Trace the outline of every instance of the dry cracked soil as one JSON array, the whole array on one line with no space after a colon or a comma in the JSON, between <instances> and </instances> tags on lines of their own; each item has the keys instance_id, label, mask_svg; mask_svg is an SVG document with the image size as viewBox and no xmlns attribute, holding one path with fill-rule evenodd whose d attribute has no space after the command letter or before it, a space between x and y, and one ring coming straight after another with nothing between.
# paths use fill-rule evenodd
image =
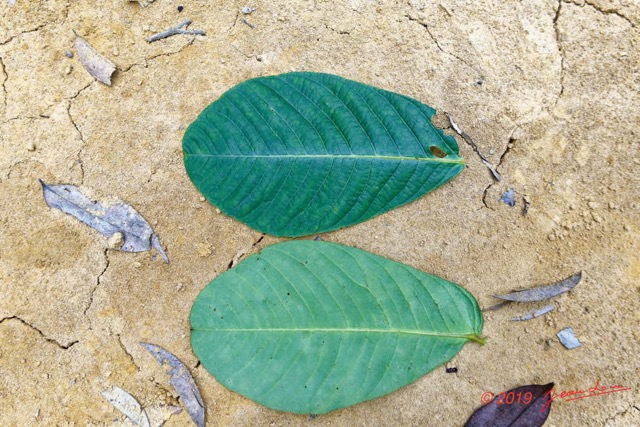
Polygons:
<instances>
[{"instance_id":1,"label":"dry cracked soil","mask_svg":"<svg viewBox=\"0 0 640 427\"><path fill-rule=\"evenodd\" d=\"M555 401L546 426L639 426L640 166L640 5L634 0L427 1L309 0L237 2L156 0L145 7L130 1L1 0L0 17L0 425L127 425L131 423L99 394L115 385L127 390L167 426L190 425L186 411L171 416L166 407L180 404L166 373L138 343L147 340L174 352L191 369L206 404L207 425L463 425L487 390L495 393L525 384L555 382L557 391L588 388L595 383L623 385L632 390L573 401ZM492 295L551 282L583 270L583 280L574 290L553 300L555 311L526 323L509 320L540 305L516 304L485 313L486 346L468 344L447 366L459 368L454 375L441 368L387 396L314 418L272 411L224 388L200 366L190 348L188 314L198 292L232 263L279 240L259 233L222 214L201 199L182 167L181 139L185 129L204 108L232 86L249 78L293 70L329 72L416 98L438 109L440 126L450 127L442 112L451 114L503 177L497 182L468 143L457 137L468 167L453 181L413 203L356 226L322 235L323 239L355 246L454 281L473 293L485 309L498 301ZM118 197L134 206L154 226L171 260L168 265L146 253L130 254L109 249L106 238L44 203L38 180L78 185L98 198ZM118 66L110 87L94 80L82 66L75 51L73 29ZM145 37L190 18L207 36L179 35L148 44ZM583 346L567 351L555 333L571 325ZM508 187L517 191L514 208L498 201ZM249 16L240 13L244 5L257 8Z\"/></svg>"}]
</instances>

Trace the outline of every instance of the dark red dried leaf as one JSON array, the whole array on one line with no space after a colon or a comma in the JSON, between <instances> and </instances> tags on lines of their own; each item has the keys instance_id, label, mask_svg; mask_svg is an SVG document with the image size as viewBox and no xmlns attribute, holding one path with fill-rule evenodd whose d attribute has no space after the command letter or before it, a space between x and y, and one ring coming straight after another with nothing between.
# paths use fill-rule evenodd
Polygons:
<instances>
[{"instance_id":1,"label":"dark red dried leaf","mask_svg":"<svg viewBox=\"0 0 640 427\"><path fill-rule=\"evenodd\" d=\"M475 411L464 426L466 427L538 427L544 424L549 414L552 402L549 393L555 384L551 383L544 385L528 385L516 388L499 394L490 402Z\"/></svg>"}]
</instances>

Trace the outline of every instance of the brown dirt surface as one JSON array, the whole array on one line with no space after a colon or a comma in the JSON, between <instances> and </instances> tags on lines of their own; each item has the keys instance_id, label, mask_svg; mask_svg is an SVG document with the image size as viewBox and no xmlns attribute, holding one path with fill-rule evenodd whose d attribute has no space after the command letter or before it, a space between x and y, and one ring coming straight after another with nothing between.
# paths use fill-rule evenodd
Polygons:
<instances>
[{"instance_id":1,"label":"brown dirt surface","mask_svg":"<svg viewBox=\"0 0 640 427\"><path fill-rule=\"evenodd\" d=\"M16 1L14 7L1 0L0 15L0 425L104 425L129 423L99 393L116 385L133 394L147 409L179 404L165 372L138 343L147 340L170 350L190 367L206 403L208 425L461 425L479 405L483 391L495 393L526 384L555 382L557 390L585 389L596 383L625 385L633 390L567 402L555 401L547 426L640 426L640 346L638 306L640 291L640 5L630 0L426 1L324 0L250 3L156 0L145 8L131 1ZM187 126L227 89L249 78L293 70L328 72L408 95L452 115L503 176L497 183L469 145L457 138L468 168L453 181L417 201L359 225L323 235L324 239L358 247L457 282L474 294L484 308L499 302L492 295L552 282L583 270L583 280L574 290L553 300L555 311L529 322L512 322L510 318L540 306L520 303L485 313L486 345L469 344L447 365L459 368L456 374L446 374L444 366L390 395L314 418L272 411L224 388L199 365L190 347L188 313L198 292L236 260L277 241L223 215L201 199L182 166L181 138ZM168 265L146 253L131 254L108 249L107 239L76 220L45 206L38 178L50 183L74 184L91 191L98 200L116 196L134 206L155 228L172 261ZM93 80L74 53L73 29L118 66L110 87ZM206 36L179 35L149 44L144 38L189 18ZM584 346L566 350L554 335L570 325ZM498 200L507 187L517 191L515 208ZM166 426L190 425L186 411L168 418ZM243 5L257 8L250 16L239 13ZM522 213L525 200L531 205L526 216Z\"/></svg>"}]
</instances>

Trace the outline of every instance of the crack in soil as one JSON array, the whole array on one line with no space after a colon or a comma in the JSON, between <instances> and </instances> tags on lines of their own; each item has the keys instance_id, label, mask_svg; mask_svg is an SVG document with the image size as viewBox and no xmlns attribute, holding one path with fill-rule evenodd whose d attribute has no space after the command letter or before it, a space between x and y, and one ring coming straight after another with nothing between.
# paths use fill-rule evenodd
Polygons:
<instances>
[{"instance_id":1,"label":"crack in soil","mask_svg":"<svg viewBox=\"0 0 640 427\"><path fill-rule=\"evenodd\" d=\"M175 51L166 52L162 53L152 56L143 58L144 62L140 63L131 63L128 67L124 68L116 68L121 73L126 73L132 69L136 67L149 68L149 62L162 57L167 57L175 55L182 52L186 48L194 43L196 39L195 35L184 45Z\"/></svg>"},{"instance_id":2,"label":"crack in soil","mask_svg":"<svg viewBox=\"0 0 640 427\"><path fill-rule=\"evenodd\" d=\"M6 321L11 320L16 320L35 331L43 338L48 342L49 342L64 350L67 350L80 341L78 340L73 340L66 344L63 344L56 340L45 335L42 330L31 324L17 315L1 318L0 320L0 324Z\"/></svg>"},{"instance_id":3,"label":"crack in soil","mask_svg":"<svg viewBox=\"0 0 640 427\"><path fill-rule=\"evenodd\" d=\"M464 140L473 150L480 158L482 162L489 170L492 174L493 178L498 182L501 181L501 177L497 170L488 160L481 152L478 146L472 138L456 124L452 117L450 113L445 113L447 116L453 130L460 136L464 139Z\"/></svg>"},{"instance_id":4,"label":"crack in soil","mask_svg":"<svg viewBox=\"0 0 640 427\"><path fill-rule=\"evenodd\" d=\"M83 311L83 315L87 316L86 315L88 311L91 307L93 303L94 299L94 295L97 289L101 283L101 279L109 267L110 263L108 252L109 248L105 248L103 253L105 258L106 263L105 266L101 272L97 277L96 282L91 291L88 304Z\"/></svg>"},{"instance_id":5,"label":"crack in soil","mask_svg":"<svg viewBox=\"0 0 640 427\"><path fill-rule=\"evenodd\" d=\"M240 260L241 259L246 257L247 255L252 253L254 249L264 238L266 234L267 233L261 233L261 236L254 242L250 248L245 251L244 252L240 251L234 256L228 264L227 266L227 270L228 270L234 267Z\"/></svg>"},{"instance_id":6,"label":"crack in soil","mask_svg":"<svg viewBox=\"0 0 640 427\"><path fill-rule=\"evenodd\" d=\"M478 74L482 75L483 73L478 70L475 66L471 64L463 58L453 53L447 51L443 49L436 37L434 36L429 27L428 24L422 22L422 21L407 14L404 16L411 21L416 23L423 27L426 31L430 38L434 43L437 48L446 55L454 58L473 70Z\"/></svg>"},{"instance_id":7,"label":"crack in soil","mask_svg":"<svg viewBox=\"0 0 640 427\"><path fill-rule=\"evenodd\" d=\"M2 57L0 57L0 70L2 73L3 79L1 84L3 92L3 103L5 107L5 111L8 104L8 92L6 88L5 84L8 79L8 74L5 67Z\"/></svg>"},{"instance_id":8,"label":"crack in soil","mask_svg":"<svg viewBox=\"0 0 640 427\"><path fill-rule=\"evenodd\" d=\"M6 45L15 39L27 34L39 31L47 25L47 23L39 24L36 28L24 31L12 36L3 42L0 42L0 46Z\"/></svg>"},{"instance_id":9,"label":"crack in soil","mask_svg":"<svg viewBox=\"0 0 640 427\"><path fill-rule=\"evenodd\" d=\"M633 409L640 411L640 408L639 408L633 404L630 404L628 407L620 411L619 411L605 419L603 425L608 425L609 422L614 420L620 416L622 416L626 414Z\"/></svg>"},{"instance_id":10,"label":"crack in soil","mask_svg":"<svg viewBox=\"0 0 640 427\"><path fill-rule=\"evenodd\" d=\"M120 334L117 334L118 341L119 345L124 352L128 357L130 361L136 368L139 373L141 369L137 364L131 353L129 352L123 342Z\"/></svg>"},{"instance_id":11,"label":"crack in soil","mask_svg":"<svg viewBox=\"0 0 640 427\"><path fill-rule=\"evenodd\" d=\"M510 136L507 144L502 154L500 155L499 160L495 168L496 172L501 176L498 170L502 164L505 159L507 155L515 145L516 139ZM489 209L495 210L489 206L486 201L488 194L489 190L496 184L501 180L497 180L499 181L493 182L486 187L483 192L482 200L485 207ZM510 133L513 134L513 131Z\"/></svg>"},{"instance_id":12,"label":"crack in soil","mask_svg":"<svg viewBox=\"0 0 640 427\"><path fill-rule=\"evenodd\" d=\"M556 98L554 105L556 105L564 92L565 58L563 45L561 41L562 38L558 24L558 22L561 12L563 0L558 0L558 4L552 21L554 29L555 39L557 45L558 51L560 58L560 74L559 78L560 90Z\"/></svg>"},{"instance_id":13,"label":"crack in soil","mask_svg":"<svg viewBox=\"0 0 640 427\"><path fill-rule=\"evenodd\" d=\"M82 142L82 147L78 151L76 155L76 161L80 168L81 175L80 184L82 185L84 182L85 174L84 167L82 159L82 154L86 146L86 141L79 127L73 117L71 113L72 101L83 91L92 85L93 81L83 88L78 91L73 97L69 98L69 100L66 111L69 119L74 127Z\"/></svg>"},{"instance_id":14,"label":"crack in soil","mask_svg":"<svg viewBox=\"0 0 640 427\"><path fill-rule=\"evenodd\" d=\"M560 0L560 2L564 2L568 4L572 4L581 8L585 6L589 6L604 15L613 15L618 17L624 20L631 25L632 28L635 28L635 24L625 15L619 11L613 8L604 8L595 3L588 0L583 0L583 3L576 0L572 0L568 1L564 0Z\"/></svg>"}]
</instances>

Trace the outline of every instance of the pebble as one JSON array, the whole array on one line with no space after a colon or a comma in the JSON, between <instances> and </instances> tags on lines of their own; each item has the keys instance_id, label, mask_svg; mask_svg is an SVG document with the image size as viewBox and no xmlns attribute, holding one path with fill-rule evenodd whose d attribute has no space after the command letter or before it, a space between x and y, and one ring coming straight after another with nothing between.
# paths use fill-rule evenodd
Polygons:
<instances>
[{"instance_id":1,"label":"pebble","mask_svg":"<svg viewBox=\"0 0 640 427\"><path fill-rule=\"evenodd\" d=\"M71 74L71 73L73 69L74 68L70 65L68 65L65 69L65 74L67 75Z\"/></svg>"},{"instance_id":2,"label":"pebble","mask_svg":"<svg viewBox=\"0 0 640 427\"><path fill-rule=\"evenodd\" d=\"M145 24L145 25L142 26L143 31L147 32L148 31L150 30L150 26Z\"/></svg>"},{"instance_id":3,"label":"pebble","mask_svg":"<svg viewBox=\"0 0 640 427\"><path fill-rule=\"evenodd\" d=\"M107 242L110 249L120 249L120 248L124 242L124 237L122 233L121 232L117 232L110 236L110 237Z\"/></svg>"},{"instance_id":4,"label":"pebble","mask_svg":"<svg viewBox=\"0 0 640 427\"><path fill-rule=\"evenodd\" d=\"M204 202L206 200L205 197L201 196L202 197L199 197L200 202Z\"/></svg>"},{"instance_id":5,"label":"pebble","mask_svg":"<svg viewBox=\"0 0 640 427\"><path fill-rule=\"evenodd\" d=\"M117 56L119 55L119 51L117 47L114 47L112 51L113 56Z\"/></svg>"},{"instance_id":6,"label":"pebble","mask_svg":"<svg viewBox=\"0 0 640 427\"><path fill-rule=\"evenodd\" d=\"M73 58L74 56L73 52L66 50L68 51L65 51L64 55L68 58Z\"/></svg>"},{"instance_id":7,"label":"pebble","mask_svg":"<svg viewBox=\"0 0 640 427\"><path fill-rule=\"evenodd\" d=\"M216 213L219 214L221 213L220 209L216 208Z\"/></svg>"},{"instance_id":8,"label":"pebble","mask_svg":"<svg viewBox=\"0 0 640 427\"><path fill-rule=\"evenodd\" d=\"M34 142L29 142L26 147L28 151L32 152L36 150L36 146Z\"/></svg>"},{"instance_id":9,"label":"pebble","mask_svg":"<svg viewBox=\"0 0 640 427\"><path fill-rule=\"evenodd\" d=\"M556 239L556 236L552 233L548 235L548 240L553 241Z\"/></svg>"},{"instance_id":10,"label":"pebble","mask_svg":"<svg viewBox=\"0 0 640 427\"><path fill-rule=\"evenodd\" d=\"M139 262L134 262L133 265L135 268L139 268L143 265Z\"/></svg>"},{"instance_id":11,"label":"pebble","mask_svg":"<svg viewBox=\"0 0 640 427\"><path fill-rule=\"evenodd\" d=\"M588 204L589 208L594 209L598 209L600 206L601 205L597 202L591 201L592 202L588 202Z\"/></svg>"}]
</instances>

